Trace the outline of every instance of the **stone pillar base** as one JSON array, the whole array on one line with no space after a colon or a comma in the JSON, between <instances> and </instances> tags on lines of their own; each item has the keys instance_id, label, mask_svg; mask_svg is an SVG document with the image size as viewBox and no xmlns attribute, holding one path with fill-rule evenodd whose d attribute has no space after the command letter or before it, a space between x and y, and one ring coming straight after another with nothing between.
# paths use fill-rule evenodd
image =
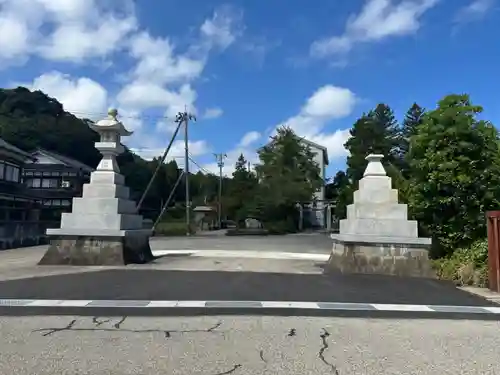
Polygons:
<instances>
[{"instance_id":1,"label":"stone pillar base","mask_svg":"<svg viewBox=\"0 0 500 375\"><path fill-rule=\"evenodd\" d=\"M100 265L109 266L124 265L132 263L142 264L152 261L154 257L151 250L149 242L149 236L142 233L133 234L129 233L124 236L60 235L51 235L48 249L38 265L84 265L93 266Z\"/></svg>"},{"instance_id":2,"label":"stone pillar base","mask_svg":"<svg viewBox=\"0 0 500 375\"><path fill-rule=\"evenodd\" d=\"M428 257L428 247L423 244L413 243L404 243L400 242L388 243L361 241L344 241L334 237L340 237L343 235L331 235L334 242L332 252L325 268L325 272L332 272L370 274L376 274L400 276L431 278L436 278L435 272L432 268L431 263Z\"/></svg>"}]
</instances>

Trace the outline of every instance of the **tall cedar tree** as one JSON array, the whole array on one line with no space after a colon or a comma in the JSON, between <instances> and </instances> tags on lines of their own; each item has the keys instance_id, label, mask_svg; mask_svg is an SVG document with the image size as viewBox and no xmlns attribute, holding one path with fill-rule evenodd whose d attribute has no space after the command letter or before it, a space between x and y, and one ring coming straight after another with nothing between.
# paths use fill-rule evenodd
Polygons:
<instances>
[{"instance_id":1,"label":"tall cedar tree","mask_svg":"<svg viewBox=\"0 0 500 375\"><path fill-rule=\"evenodd\" d=\"M347 175L354 186L357 186L358 182L362 177L367 164L365 159L368 154L373 153L383 154L385 163L393 164L396 160L398 141L398 125L392 110L387 104L379 104L376 108L363 116L357 120L350 131L351 137L345 144L346 149L351 153L347 159Z\"/></svg>"},{"instance_id":2,"label":"tall cedar tree","mask_svg":"<svg viewBox=\"0 0 500 375\"><path fill-rule=\"evenodd\" d=\"M229 217L239 220L244 219L247 215L245 207L255 191L257 180L255 176L248 168L248 163L243 154L241 154L235 164L235 169L232 174L232 178L229 189L229 201L227 209Z\"/></svg>"},{"instance_id":3,"label":"tall cedar tree","mask_svg":"<svg viewBox=\"0 0 500 375\"><path fill-rule=\"evenodd\" d=\"M399 149L400 155L400 163L399 167L401 171L403 178L408 179L410 174L409 165L408 155L410 146L410 141L411 137L415 135L419 127L423 120L425 113L425 109L421 107L415 102L408 110L405 115L402 125L401 129L401 133Z\"/></svg>"},{"instance_id":4,"label":"tall cedar tree","mask_svg":"<svg viewBox=\"0 0 500 375\"><path fill-rule=\"evenodd\" d=\"M477 115L482 112L482 108L471 103L468 95L449 95L440 101L437 109L427 113L412 139L409 155L411 174L409 201L411 212L420 223L425 235L431 235L433 239L432 256L437 257L452 253L457 248L469 245L474 241L486 237L485 211L498 208L500 204L500 166L497 131L491 123L477 119Z\"/></svg>"}]
</instances>

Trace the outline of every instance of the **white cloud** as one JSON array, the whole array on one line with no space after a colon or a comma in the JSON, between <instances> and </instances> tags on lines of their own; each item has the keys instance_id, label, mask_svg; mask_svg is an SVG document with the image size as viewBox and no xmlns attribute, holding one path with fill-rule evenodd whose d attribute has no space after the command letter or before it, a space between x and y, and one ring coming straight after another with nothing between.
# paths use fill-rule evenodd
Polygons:
<instances>
[{"instance_id":1,"label":"white cloud","mask_svg":"<svg viewBox=\"0 0 500 375\"><path fill-rule=\"evenodd\" d=\"M348 53L357 43L381 41L386 38L399 36L403 36L415 33L420 27L420 20L423 14L437 4L440 0L405 0L401 1L387 0L366 0L366 1L360 13L349 17L344 30L342 34L321 39L312 43L310 52L313 57L321 58Z\"/></svg>"},{"instance_id":2,"label":"white cloud","mask_svg":"<svg viewBox=\"0 0 500 375\"><path fill-rule=\"evenodd\" d=\"M487 15L488 11L492 9L495 4L495 0L470 0L469 4L459 9L455 17L455 23L466 23L478 20L482 18Z\"/></svg>"},{"instance_id":3,"label":"white cloud","mask_svg":"<svg viewBox=\"0 0 500 375\"><path fill-rule=\"evenodd\" d=\"M3 66L13 61L22 62L34 54L49 60L81 63L90 59L106 57L123 46L122 42L137 26L132 0L109 0L105 2L93 0L13 0L3 2L0 13L0 57L4 59ZM2 32L5 28L9 32Z\"/></svg>"},{"instance_id":4,"label":"white cloud","mask_svg":"<svg viewBox=\"0 0 500 375\"><path fill-rule=\"evenodd\" d=\"M196 101L197 95L193 84L201 76L211 52L214 48L224 49L231 45L237 37L241 19L231 8L216 8L212 17L206 20L199 29L198 40L193 43L190 48L182 50L168 38L154 37L148 32L142 31L133 36L128 43L128 49L131 56L136 62L134 66L126 76L125 84L117 96L119 106L129 108L139 112L151 108L163 109L165 118L156 123L156 127L152 130L153 136L145 137L136 136L133 144L140 144L143 149L157 149L158 139L163 139L165 133L171 133L177 127L173 121L178 112L186 110L192 114L197 115ZM222 114L213 110L206 113L211 117Z\"/></svg>"},{"instance_id":5,"label":"white cloud","mask_svg":"<svg viewBox=\"0 0 500 375\"><path fill-rule=\"evenodd\" d=\"M344 147L344 144L350 136L349 129L340 129L330 133L324 129L327 123L333 120L342 118L351 114L357 102L357 96L349 89L330 85L325 85L316 90L305 102L298 114L279 124L291 127L298 135L327 148L330 160L347 156L347 151ZM226 152L226 157L223 169L223 175L230 175L234 170L235 163L242 153L252 166L259 162L255 143L260 140L264 142L266 141L259 132L252 131L245 134L234 148ZM218 173L218 166L214 159L214 162L205 164L203 168L213 173ZM272 128L271 133L275 132L276 128Z\"/></svg>"},{"instance_id":6,"label":"white cloud","mask_svg":"<svg viewBox=\"0 0 500 375\"><path fill-rule=\"evenodd\" d=\"M213 108L207 108L203 114L202 118L203 117L205 119L213 119L221 117L223 115L223 111L221 108L215 107Z\"/></svg>"},{"instance_id":7,"label":"white cloud","mask_svg":"<svg viewBox=\"0 0 500 375\"><path fill-rule=\"evenodd\" d=\"M205 43L205 47L211 49L209 48L217 47L221 49L225 49L235 42L236 39L241 35L243 28L241 21L243 16L242 12L231 6L223 6L216 9L211 19L207 19L200 27L200 31Z\"/></svg>"},{"instance_id":8,"label":"white cloud","mask_svg":"<svg viewBox=\"0 0 500 375\"><path fill-rule=\"evenodd\" d=\"M239 146L242 147L247 147L249 146L261 138L261 134L258 132L254 131L250 131L244 135L240 141Z\"/></svg>"},{"instance_id":9,"label":"white cloud","mask_svg":"<svg viewBox=\"0 0 500 375\"><path fill-rule=\"evenodd\" d=\"M43 91L62 102L66 109L74 112L77 116L95 119L105 115L109 104L116 106L126 127L136 131L127 141L131 145L143 151L145 156L166 146L165 131L171 131L176 114L186 109L193 114L197 114L195 81L200 78L212 51L227 49L242 33L242 13L231 7L216 8L212 15L203 22L197 30L197 39L187 47L174 45L171 38L155 36L138 26L133 0L0 0L0 68L15 64L22 64L34 56L50 61L66 62L86 64L96 60L108 66L112 66L115 51L125 51L133 60L133 67L120 79L122 85L115 98L109 98L106 89L88 77L74 77L54 71L42 75L26 86ZM164 112L165 119L159 119L156 127L146 129L141 118L144 111L152 108L159 109ZM208 151L209 147L204 140L192 140L192 155ZM222 114L222 110L212 107L205 114L213 118Z\"/></svg>"},{"instance_id":10,"label":"white cloud","mask_svg":"<svg viewBox=\"0 0 500 375\"><path fill-rule=\"evenodd\" d=\"M107 113L108 97L107 90L101 85L88 77L74 78L57 71L53 71L42 75L34 79L33 83L26 86L32 90L40 90L52 97L56 98L59 102L63 104L65 110L73 113L78 117L85 117L93 119L100 119Z\"/></svg>"},{"instance_id":11,"label":"white cloud","mask_svg":"<svg viewBox=\"0 0 500 375\"><path fill-rule=\"evenodd\" d=\"M325 85L317 90L308 98L298 114L280 124L288 126L294 130L296 134L309 140L324 146L328 149L329 158L333 159L347 155L347 152L343 145L349 137L349 129L339 129L332 133L326 132L325 127L330 121L342 118L351 114L358 100L355 94L350 89L329 85Z\"/></svg>"},{"instance_id":12,"label":"white cloud","mask_svg":"<svg viewBox=\"0 0 500 375\"><path fill-rule=\"evenodd\" d=\"M168 38L156 38L145 32L141 32L132 38L129 46L131 56L137 60L137 64L131 74L134 80L153 82L157 84L163 84L190 81L199 77L204 68L206 56L202 56L197 59L183 55L175 55L175 48Z\"/></svg>"}]
</instances>

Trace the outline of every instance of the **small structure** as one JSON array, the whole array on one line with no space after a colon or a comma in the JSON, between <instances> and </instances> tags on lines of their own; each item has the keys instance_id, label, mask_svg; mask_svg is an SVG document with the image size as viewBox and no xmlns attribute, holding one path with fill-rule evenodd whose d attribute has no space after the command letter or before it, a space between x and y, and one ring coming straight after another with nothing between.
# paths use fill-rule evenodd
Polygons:
<instances>
[{"instance_id":1,"label":"small structure","mask_svg":"<svg viewBox=\"0 0 500 375\"><path fill-rule=\"evenodd\" d=\"M382 163L383 155L370 154L366 158L368 164L363 177L359 182L359 190L354 192L354 203L347 207L347 219L341 220L339 233L330 235L334 242L333 249L326 269L340 271L344 273L363 273L426 277L434 277L428 257L428 249L431 244L431 238L418 238L418 226L416 221L407 219L407 205L398 203L398 191L391 186L391 178L387 176Z\"/></svg>"},{"instance_id":2,"label":"small structure","mask_svg":"<svg viewBox=\"0 0 500 375\"><path fill-rule=\"evenodd\" d=\"M201 231L210 229L214 227L217 220L217 213L215 209L209 206L198 206L193 209L194 215L194 222L197 229Z\"/></svg>"},{"instance_id":3,"label":"small structure","mask_svg":"<svg viewBox=\"0 0 500 375\"><path fill-rule=\"evenodd\" d=\"M91 174L90 183L83 186L83 194L81 198L77 197L73 199L73 208L71 213L63 213L61 219L61 227L57 229L48 229L46 234L50 236L50 246L39 264L48 265L66 264L79 265L117 265L131 263L142 263L152 260L153 256L149 245L150 229L143 229L143 219L141 215L137 214L136 203L129 199L129 188L124 185L124 176L120 174L116 158L124 149L121 143L121 137L132 135L117 119L117 110L110 110L108 118L91 125L92 129L99 133L101 139L95 145L103 157L96 170Z\"/></svg>"}]
</instances>

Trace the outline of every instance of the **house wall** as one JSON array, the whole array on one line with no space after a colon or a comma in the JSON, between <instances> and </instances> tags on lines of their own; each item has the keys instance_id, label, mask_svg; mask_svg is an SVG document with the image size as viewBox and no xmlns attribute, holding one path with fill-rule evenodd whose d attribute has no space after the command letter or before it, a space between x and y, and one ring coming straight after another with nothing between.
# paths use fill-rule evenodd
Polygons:
<instances>
[{"instance_id":1,"label":"house wall","mask_svg":"<svg viewBox=\"0 0 500 375\"><path fill-rule=\"evenodd\" d=\"M325 219L324 221L325 214L325 210L323 202L325 198L325 183L323 183L321 187L314 195L317 201L318 201L315 207L308 211L309 220L313 226L321 227L325 227ZM320 177L325 181L326 171L326 167L324 161L324 154L323 149L318 148L313 146L314 145L307 144L315 155L313 160L318 164L320 171Z\"/></svg>"}]
</instances>

